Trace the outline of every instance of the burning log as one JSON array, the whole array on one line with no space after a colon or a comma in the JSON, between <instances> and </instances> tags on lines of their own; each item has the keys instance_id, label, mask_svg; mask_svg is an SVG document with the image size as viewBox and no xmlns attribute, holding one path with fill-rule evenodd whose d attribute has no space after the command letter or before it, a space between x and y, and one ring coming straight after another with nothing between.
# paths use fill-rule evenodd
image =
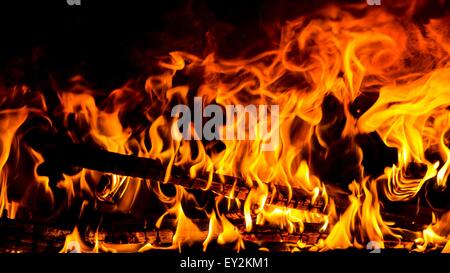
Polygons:
<instances>
[{"instance_id":1,"label":"burning log","mask_svg":"<svg viewBox=\"0 0 450 273\"><path fill-rule=\"evenodd\" d=\"M64 145L45 145L44 152L50 160L39 167L39 172L45 175L54 173L55 169L62 173L70 172L75 167L84 168L101 172L152 180L160 182L164 181L166 171L166 167L159 161L155 159L139 157L132 155L125 155L106 151L77 144L68 144ZM230 176L214 174L210 182L207 174L202 174L195 178L191 178L183 168L173 166L169 180L169 184L181 186L187 189L194 190L208 190L216 194L228 197L234 197L242 200L246 199L251 189L242 179ZM321 209L324 205L323 200L318 200L312 205L309 200L310 198L301 188L291 188L281 185L268 185L268 190L275 205L282 205L288 207L302 209ZM345 195L337 196L336 200L341 207L346 207L347 199ZM291 199L288 198L291 193Z\"/></svg>"},{"instance_id":2,"label":"burning log","mask_svg":"<svg viewBox=\"0 0 450 273\"><path fill-rule=\"evenodd\" d=\"M125 155L89 147L85 145L77 144L51 145L47 144L41 147L49 160L40 167L43 174L54 173L56 168L61 173L70 172L75 168L84 168L105 173L134 177L160 182L164 181L166 167L158 160L130 155ZM189 190L207 190L215 194L227 197L234 197L245 201L251 189L242 179L230 176L214 174L208 188L208 174L202 174L192 179L183 168L173 166L168 184L177 185ZM291 188L281 185L269 185L269 195L268 200L272 200L273 205L311 211L322 211L324 204L320 198L312 205L309 197L301 188ZM393 211L382 212L389 219L406 219L407 225L410 226L411 219L403 216L408 215L413 216L418 204L412 201L393 206ZM334 201L338 211L344 211L349 205L348 193L338 186L331 184L326 184L327 193ZM411 228L419 230L427 223L431 215L431 208L421 206L421 215L414 222ZM288 198L290 189L292 196L290 200Z\"/></svg>"},{"instance_id":3,"label":"burning log","mask_svg":"<svg viewBox=\"0 0 450 273\"><path fill-rule=\"evenodd\" d=\"M0 235L1 233L0 253L54 253L58 252L62 249L67 236L75 235L78 241L71 244L73 248L68 251L77 251L79 244L86 245L90 247L92 251L116 251L120 252L136 251L149 243L156 248L171 247L174 234L174 230L167 228L162 228L157 230L149 229L126 229L114 228L102 229L97 231L91 230L83 234L72 230L55 227L50 227L45 225L29 222L7 219L0 219ZM242 231L242 238L246 243L246 249L258 249L267 247L279 251L288 251L299 250L299 241L303 244L306 249L310 246L317 244L319 240L327 238L327 233L319 232L310 225L302 233L294 234L290 234L286 232L260 227L251 232ZM414 238L405 238L400 245L398 241L385 241L385 246L399 249L412 249L414 242ZM206 238L208 234L207 228L209 220L203 219L193 221L204 230L200 232L199 237ZM190 247L201 247L201 244L197 244ZM214 244L211 244L207 249L214 248ZM169 226L175 223L165 223ZM98 250L94 247L98 245Z\"/></svg>"},{"instance_id":4,"label":"burning log","mask_svg":"<svg viewBox=\"0 0 450 273\"><path fill-rule=\"evenodd\" d=\"M41 153L45 159L44 163L39 166L38 171L41 175L53 176L57 173L73 174L83 168L103 173L140 178L156 182L163 182L166 174L166 167L159 160L115 153L81 144L74 144L67 141L42 141L42 139L52 139L40 136L37 140L30 144ZM191 178L186 170L173 165L168 184L177 185L189 190L200 191L207 190L217 195L236 198L240 200L246 200L251 189L242 179L230 176L214 174L209 182L209 173L201 173L195 178ZM268 185L268 191L269 195L267 200L271 200L271 204L295 209L311 211L323 211L324 203L320 198L312 205L309 197L301 188L289 188L283 185ZM414 213L417 209L417 203L411 202L389 206L387 210L381 212L384 217L401 225L405 224L413 230L421 230L429 221L431 214L430 208L421 206L422 213L418 216ZM327 194L334 200L338 213L343 212L349 205L348 193L338 185L326 184ZM241 213L235 224L243 225ZM291 190L291 199L288 198Z\"/></svg>"}]
</instances>

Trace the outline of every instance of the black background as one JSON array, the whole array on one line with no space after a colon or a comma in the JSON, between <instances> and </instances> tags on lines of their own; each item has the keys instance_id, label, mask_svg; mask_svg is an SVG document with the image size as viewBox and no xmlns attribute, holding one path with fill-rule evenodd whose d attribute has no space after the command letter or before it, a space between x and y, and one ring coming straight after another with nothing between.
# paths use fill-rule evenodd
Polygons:
<instances>
[{"instance_id":1,"label":"black background","mask_svg":"<svg viewBox=\"0 0 450 273\"><path fill-rule=\"evenodd\" d=\"M51 0L43 1L19 0L0 4L0 68L3 84L10 87L22 82L32 87L50 75L62 84L75 74L81 74L96 87L103 89L113 89L121 86L131 77L145 73L152 58L165 55L172 50L183 50L194 53L200 53L207 47L206 33L210 32L218 39L221 46L218 50L223 56L231 56L242 52L245 47L256 47L265 48L272 42L268 28L274 27L283 19L293 18L316 9L328 1L271 1L263 0L231 1L219 0L215 1L199 0L188 1L172 0L168 1L116 0L81 0L81 6L69 6L65 0Z\"/></svg>"},{"instance_id":2,"label":"black background","mask_svg":"<svg viewBox=\"0 0 450 273\"><path fill-rule=\"evenodd\" d=\"M175 251L166 251L162 252L152 252L136 254L92 254L31 255L27 254L17 255L0 255L0 259L3 268L9 268L18 272L38 272L42 269L46 272L427 272L431 270L439 270L448 264L449 257L445 255L415 254L394 253L370 254L364 252L348 251L338 251L323 253L262 253L254 254L218 253L214 254L196 253L188 253L180 254ZM194 259L209 259L222 260L227 257L269 258L269 268L231 268L215 267L210 271L206 269L184 269L180 267L180 260L189 258Z\"/></svg>"},{"instance_id":3,"label":"black background","mask_svg":"<svg viewBox=\"0 0 450 273\"><path fill-rule=\"evenodd\" d=\"M41 81L47 81L50 76L62 85L75 74L80 74L96 88L108 90L120 87L130 78L146 74L153 58L166 55L172 50L181 50L202 55L208 46L207 35L208 31L217 43L216 53L225 57L235 57L243 53L251 54L274 46L281 24L286 20L309 14L330 2L347 3L361 3L365 0L345 0L337 1L315 0L177 0L81 0L81 6L69 6L65 0L13 0L0 2L0 83L9 87L20 83L28 85L32 88ZM424 6L416 16L418 20L427 20L432 17L441 15L449 10L450 1L428 0ZM381 8L389 7L400 1L384 0ZM398 13L402 12L402 8L397 8Z\"/></svg>"},{"instance_id":4,"label":"black background","mask_svg":"<svg viewBox=\"0 0 450 273\"><path fill-rule=\"evenodd\" d=\"M152 59L163 56L174 50L181 50L201 55L210 47L207 37L208 32L218 47L213 49L220 55L226 57L235 57L246 53L250 55L262 50L266 50L274 46L281 24L286 20L293 19L312 12L331 2L346 3L361 3L365 0L346 0L342 1L310 0L169 0L81 0L81 6L69 6L65 0L47 0L43 1L24 0L4 1L0 4L0 83L8 87L20 84L26 84L32 88L51 77L62 85L72 76L80 74L95 87L106 91L122 86L130 78L146 75L151 66ZM426 20L447 12L450 1L429 0L417 15L417 20ZM394 0L384 0L382 8L393 6ZM396 9L401 14L402 8Z\"/></svg>"}]
</instances>

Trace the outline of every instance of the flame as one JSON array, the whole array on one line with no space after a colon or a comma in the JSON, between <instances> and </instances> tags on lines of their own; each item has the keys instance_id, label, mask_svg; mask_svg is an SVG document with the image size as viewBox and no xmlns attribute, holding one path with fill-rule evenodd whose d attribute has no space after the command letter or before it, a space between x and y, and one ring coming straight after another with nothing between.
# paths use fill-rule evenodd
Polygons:
<instances>
[{"instance_id":1,"label":"flame","mask_svg":"<svg viewBox=\"0 0 450 273\"><path fill-rule=\"evenodd\" d=\"M377 130L380 135L388 146L398 148L398 164L385 170L388 181L388 188L385 194L392 200L406 200L415 196L426 181L437 176L440 171L441 182L448 167L444 166L437 172L439 165L428 161L425 156L426 145L440 145L444 151L449 148L442 144L441 135L436 139L423 139L423 133L436 127L428 121L433 118L442 118L441 115L448 115L447 111L442 111L448 104L447 99L449 95L448 91L445 87L448 83L448 69L441 69L432 72L416 81L400 86L383 87L380 91L380 97L373 107L366 112L358 122L362 130L367 131ZM406 168L413 163L426 165L426 172L420 177L408 178L406 172ZM389 109L384 111L381 109Z\"/></svg>"},{"instance_id":2,"label":"flame","mask_svg":"<svg viewBox=\"0 0 450 273\"><path fill-rule=\"evenodd\" d=\"M369 242L376 242L382 248L384 248L384 237L389 236L400 240L402 236L397 234L394 229L389 226L395 223L390 223L383 220L380 213L381 210L376 188L377 181L370 181L366 179L361 185L355 182L349 185L353 195L349 196L350 204L344 213L340 216L338 221L332 228L329 235L326 240L320 243L318 247L322 250L335 249L343 249L351 247L364 248Z\"/></svg>"},{"instance_id":3,"label":"flame","mask_svg":"<svg viewBox=\"0 0 450 273\"><path fill-rule=\"evenodd\" d=\"M63 247L60 252L61 253L87 253L98 252L98 248L97 243L95 247L90 247L85 243L83 239L82 239L77 227L75 227L73 231L69 234L66 237L66 239Z\"/></svg>"},{"instance_id":4,"label":"flame","mask_svg":"<svg viewBox=\"0 0 450 273\"><path fill-rule=\"evenodd\" d=\"M450 216L450 212L446 212L438 217L433 213L433 219L431 224L425 228L415 241L416 245L415 251L422 252L431 250L438 249L443 246L442 253L448 253L448 247L450 226L449 224Z\"/></svg>"},{"instance_id":5,"label":"flame","mask_svg":"<svg viewBox=\"0 0 450 273\"><path fill-rule=\"evenodd\" d=\"M435 212L437 218L420 232L403 230L400 223L385 220L384 202L415 202L427 182L446 190L450 169L449 131L450 127L450 44L447 18L431 19L425 23L416 23L412 17L424 3L413 1L399 19L387 8L369 8L365 5L330 5L313 14L285 22L278 38L267 51L226 60L212 49L203 54L175 51L160 59L152 75L147 75L144 86L137 80L131 80L121 88L107 92L92 89L81 76L74 76L70 81L71 87L57 92L59 106L49 110L40 92L30 102L25 99L26 88L15 88L11 95L1 93L0 119L0 217L6 209L8 218L15 218L32 205L36 188L44 189L45 199L55 206L57 202L54 190L63 190L66 195L61 207L53 208L49 220L80 200L113 213L133 214L150 202L158 202L165 210L154 224L156 230L173 220L173 241L169 246L151 242L120 246L103 242L98 238L98 227L93 246L85 243L77 227L67 236L62 252L121 252L166 249L178 250L201 243L205 252L213 241L220 245L231 245L237 252L245 247L244 233L257 232L260 226L292 234L303 234L306 224L316 224L327 237L314 244L298 241L297 248L318 251L351 248L365 248L368 242L376 242L385 249L387 239L401 242L406 234L415 233L416 251L425 251L436 245L449 252L448 211ZM58 133L72 142L120 154L155 159L164 166L164 177L145 179L83 169L50 178L39 174L38 167L46 164L47 156L21 140L34 124L30 116L47 120L48 131L59 129ZM242 107L262 106L274 118L264 119L258 116L257 121L245 132L240 130L242 124L251 124L249 115L232 116L234 122L215 128L223 139L210 141L202 139L195 120L189 124L189 136L194 140L184 140L172 134L179 120L170 116L171 107L179 103L190 106L198 102L202 106L215 104L224 109L231 105ZM384 145L397 151L396 161L377 173L365 169L364 160L370 158L358 141L358 136L378 135ZM11 198L10 190L16 173L27 168L18 155L32 158L34 174L23 198ZM179 185L174 186L172 195L164 191L176 177L173 170L186 170L186 180L207 182L195 194ZM199 200L208 194L217 183L232 187L228 195L209 198L215 203L203 206ZM203 231L190 214L191 209L207 218L208 230ZM373 104L360 106L357 102L371 96L377 97ZM140 196L149 192L159 200L140 200ZM264 149L271 138L276 139L273 151ZM244 185L249 191L243 199L238 190ZM26 106L16 108L14 100L23 100ZM283 188L287 193L281 201L276 198ZM248 136L248 139L234 139L231 135ZM297 192L302 193L305 200L298 200Z\"/></svg>"},{"instance_id":6,"label":"flame","mask_svg":"<svg viewBox=\"0 0 450 273\"><path fill-rule=\"evenodd\" d=\"M203 250L206 251L209 243L215 238L217 239L217 243L221 245L229 244L234 242L234 248L238 253L241 249L245 249L244 242L242 237L239 231L225 216L221 215L217 216L215 211L210 217L209 231L207 237L203 243Z\"/></svg>"},{"instance_id":7,"label":"flame","mask_svg":"<svg viewBox=\"0 0 450 273\"><path fill-rule=\"evenodd\" d=\"M450 123L450 113L445 113L437 118L435 122L435 128L438 128L437 132L439 135L439 149L442 158L445 163L442 166L438 172L436 177L437 181L436 183L442 188L446 188L447 184L448 177L450 172L450 151L446 142L445 134L446 134L445 128L449 128L450 126L449 121Z\"/></svg>"},{"instance_id":8,"label":"flame","mask_svg":"<svg viewBox=\"0 0 450 273\"><path fill-rule=\"evenodd\" d=\"M8 169L5 167L10 153L13 140L16 132L19 128L25 121L28 115L28 109L24 108L9 110L4 110L0 112L0 125L1 131L0 136L0 218L3 214L5 208L8 212L8 217L15 218L15 214L17 209L17 205L13 202L9 202L7 192L8 185L7 176Z\"/></svg>"}]
</instances>

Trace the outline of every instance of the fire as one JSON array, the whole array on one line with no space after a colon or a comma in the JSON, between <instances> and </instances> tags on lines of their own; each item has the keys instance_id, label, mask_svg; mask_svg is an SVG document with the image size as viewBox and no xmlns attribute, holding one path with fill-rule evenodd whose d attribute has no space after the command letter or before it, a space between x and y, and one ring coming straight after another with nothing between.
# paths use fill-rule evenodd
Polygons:
<instances>
[{"instance_id":1,"label":"fire","mask_svg":"<svg viewBox=\"0 0 450 273\"><path fill-rule=\"evenodd\" d=\"M244 242L241 235L239 231L227 218L222 215L217 216L217 215L214 211L210 218L208 237L204 240L203 245L203 250L206 251L209 243L214 239L221 245L233 243L235 245L234 249L239 252L239 250L245 248Z\"/></svg>"},{"instance_id":2,"label":"fire","mask_svg":"<svg viewBox=\"0 0 450 273\"><path fill-rule=\"evenodd\" d=\"M433 215L433 223L428 226L424 231L423 229L423 235L418 237L416 240L416 243L418 246L416 251L421 252L426 251L430 246L435 249L441 246L446 245L442 251L444 253L448 253L448 243L449 239L448 235L449 229L448 222L450 215L447 211L446 213L442 215L436 219L436 215Z\"/></svg>"},{"instance_id":3,"label":"fire","mask_svg":"<svg viewBox=\"0 0 450 273\"><path fill-rule=\"evenodd\" d=\"M14 91L14 99L1 94L0 128L0 216L6 211L6 218L14 219L32 206L36 198L33 189L39 188L51 206L52 215L38 218L52 221L65 209L72 208L83 199L82 211L87 205L102 212L147 217L143 210L154 201L162 211L152 227L158 230L172 222L172 243L164 246L157 241L119 245L100 241L97 229L94 245L90 246L76 226L67 237L62 252L124 252L157 249L179 250L201 243L205 252L215 243L239 251L246 248L245 235L266 228L288 235L305 233L308 226L318 226L318 232L328 234L314 243L308 243L299 238L294 250L321 251L350 248L366 248L368 243L373 242L386 249L388 241L398 245L412 236L415 244L412 250L421 252L436 248L449 253L448 203L442 208L433 207L433 200L422 201L422 194L445 194L450 170L449 130L450 126L450 44L447 18L433 19L420 25L413 20L414 5L398 18L388 9L356 5L340 6L331 5L313 14L285 22L273 47L251 57L222 58L214 49L203 55L178 51L161 58L143 87L132 79L120 89L107 92L91 89L82 76L73 76L71 87L57 92L58 106L49 110L40 93L20 108L9 102L19 100L25 95ZM89 168L69 168L44 150L35 150L25 136L39 127L53 137L63 136L61 143L79 144L118 154L155 160L163 166L162 176L142 177L113 170L105 173ZM250 115L243 115L236 122L215 128L218 135L225 136L229 133L252 136L248 139L203 140L195 122L204 122L204 115L188 124L190 141L174 136L173 132L180 118L170 116L173 105L191 106L197 103L202 107L214 104L222 108L232 105L278 106L279 112L271 119L260 119L246 132L240 131L239 122L249 123ZM433 222L412 231L402 227L400 219L388 218L387 207L397 204L412 204L413 209L427 207L433 212ZM378 137L383 148L396 150L394 163L382 166L380 171L369 170L368 165L385 164L373 159L360 142L360 136ZM24 157L33 161L33 177L12 200L8 191L16 190L15 173L27 168ZM62 164L52 178L39 174L39 169L48 164ZM275 136L277 141L272 150L263 149L268 140ZM207 227L198 224L192 214L207 219ZM262 250L269 250L263 241L254 240ZM266 107L266 115L275 114L274 108ZM127 164L127 170L143 168ZM60 142L43 145L60 147ZM38 119L46 125L32 125ZM223 195L217 185L227 189ZM376 101L364 102L374 97ZM409 214L420 214L413 210Z\"/></svg>"},{"instance_id":4,"label":"fire","mask_svg":"<svg viewBox=\"0 0 450 273\"><path fill-rule=\"evenodd\" d=\"M349 187L352 192L352 196L349 196L350 202L349 206L331 230L329 235L323 243L322 249L339 249L351 247L364 248L365 246L364 242L376 242L380 248L384 248L384 241L385 236L390 236L400 241L402 235L396 234L394 229L389 226L395 224L383 221L380 212L381 210L376 188L376 181L372 181L364 180L361 185L354 181Z\"/></svg>"},{"instance_id":5,"label":"fire","mask_svg":"<svg viewBox=\"0 0 450 273\"><path fill-rule=\"evenodd\" d=\"M4 210L7 209L8 213L11 218L15 218L17 206L14 202L10 203L8 199L7 191L8 187L7 175L8 171L7 166L5 166L10 154L13 140L15 134L18 129L26 119L29 111L25 108L19 108L21 109L4 110L0 112L1 135L0 142L0 187L0 216L3 215Z\"/></svg>"},{"instance_id":6,"label":"fire","mask_svg":"<svg viewBox=\"0 0 450 273\"><path fill-rule=\"evenodd\" d=\"M427 136L427 132L433 130L435 124L431 120L435 118L439 120L447 116L449 111L444 110L448 105L447 99L450 94L445 87L448 82L448 69L434 71L430 74L424 76L417 81L397 87L386 87L380 91L380 97L373 107L363 115L359 121L363 130L376 130L387 144L398 149L398 165L386 170L389 182L387 196L392 199L402 200L411 198L416 195L426 181L437 176L439 171L442 178L447 171L446 162L442 168L437 162L429 162L425 156L425 152L429 146L437 146L444 150L448 149L442 142L442 136ZM426 170L422 177L410 179L405 173L408 164L425 164ZM390 111L381 111L387 107Z\"/></svg>"},{"instance_id":7,"label":"fire","mask_svg":"<svg viewBox=\"0 0 450 273\"><path fill-rule=\"evenodd\" d=\"M85 244L82 239L77 228L75 228L72 233L66 236L66 238L64 246L60 253L80 253L84 252L85 253L94 251L90 247Z\"/></svg>"},{"instance_id":8,"label":"fire","mask_svg":"<svg viewBox=\"0 0 450 273\"><path fill-rule=\"evenodd\" d=\"M156 225L158 227L160 226L163 219L166 215L172 214L176 214L176 229L175 233L173 237L173 247L177 248L181 251L182 244L192 244L199 241L203 241L205 238L202 237L202 234L198 228L185 214L180 203L178 201L173 208L169 209L165 214L164 213L158 221Z\"/></svg>"}]
</instances>

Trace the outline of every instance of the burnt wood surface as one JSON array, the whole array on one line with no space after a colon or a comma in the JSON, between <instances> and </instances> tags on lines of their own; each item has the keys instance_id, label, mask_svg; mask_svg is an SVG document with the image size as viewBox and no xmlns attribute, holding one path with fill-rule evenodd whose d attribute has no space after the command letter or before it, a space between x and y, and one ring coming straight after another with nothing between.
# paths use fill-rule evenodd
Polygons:
<instances>
[{"instance_id":1,"label":"burnt wood surface","mask_svg":"<svg viewBox=\"0 0 450 273\"><path fill-rule=\"evenodd\" d=\"M55 228L40 224L8 219L0 219L0 253L53 253L62 251L67 235L72 234L72 230ZM99 246L98 252L125 251L136 251L148 243L156 248L148 251L154 251L170 247L173 241L175 221L167 221L166 226L160 229L139 229L135 230L119 229L106 230L102 228L98 231L92 230L80 233L81 240L88 248L93 250L97 241ZM285 252L300 251L298 243L300 240L305 246L304 251L318 243L320 239L326 239L328 233L319 231L312 226L306 226L304 232L291 234L279 230L275 230L265 227L257 227L251 232L242 231L242 239L245 245L245 249L249 251L263 249ZM407 237L400 242L396 240L385 240L385 248L392 248L410 250L414 247L414 237ZM233 251L235 244L219 245L213 239L208 246L207 250L218 251ZM197 235L199 239L206 239L208 232L208 220L195 220L194 223L201 228ZM201 240L191 245L181 245L181 251L200 250L204 247ZM436 248L441 249L442 245ZM241 225L240 229L245 229Z\"/></svg>"},{"instance_id":2,"label":"burnt wood surface","mask_svg":"<svg viewBox=\"0 0 450 273\"><path fill-rule=\"evenodd\" d=\"M105 173L148 179L157 182L163 182L166 171L166 167L159 160L131 155L125 155L95 148L91 148L85 145L78 144L48 145L41 146L48 157L48 161L38 168L41 174L50 175L55 172L60 172L64 173L69 172L75 167L84 168ZM196 190L206 190L229 197L235 197L241 200L245 200L251 188L240 178L225 175L213 174L211 183L209 183L209 173L203 173L194 178L189 177L188 172L182 168L174 166L171 169L171 173L168 183L181 186L187 189ZM265 184L269 187L268 192L274 195L273 198L275 204L298 208L322 208L324 204L322 199L312 205L307 201L311 198L302 189L293 187L290 189L286 186ZM334 190L329 192L336 197L337 204L341 207L346 207L347 203L347 198L343 190L338 193ZM290 190L292 198L288 200Z\"/></svg>"},{"instance_id":3,"label":"burnt wood surface","mask_svg":"<svg viewBox=\"0 0 450 273\"><path fill-rule=\"evenodd\" d=\"M126 155L115 153L81 144L57 144L46 144L39 147L43 152L47 160L39 169L44 175L49 174L71 172L75 168L84 168L106 173L140 178L158 182L164 181L166 167L159 160L131 155ZM208 188L208 173L201 173L194 179L190 178L187 171L174 165L167 183L181 186L189 190L199 190L210 191L217 195L232 196L244 201L251 189L242 179L230 176L214 174ZM420 203L420 214L416 214L419 197L407 202L390 202L384 200L386 206L390 210L382 213L390 220L420 229L431 220L431 208L425 203ZM267 184L269 195L268 200L273 200L271 204L306 210L322 210L324 206L323 200L319 200L314 204L310 204L310 197L300 188L289 188L285 186ZM335 202L338 212L342 212L348 207L349 201L348 197L349 193L338 185L325 183L327 193ZM287 198L291 189L291 199Z\"/></svg>"}]
</instances>

